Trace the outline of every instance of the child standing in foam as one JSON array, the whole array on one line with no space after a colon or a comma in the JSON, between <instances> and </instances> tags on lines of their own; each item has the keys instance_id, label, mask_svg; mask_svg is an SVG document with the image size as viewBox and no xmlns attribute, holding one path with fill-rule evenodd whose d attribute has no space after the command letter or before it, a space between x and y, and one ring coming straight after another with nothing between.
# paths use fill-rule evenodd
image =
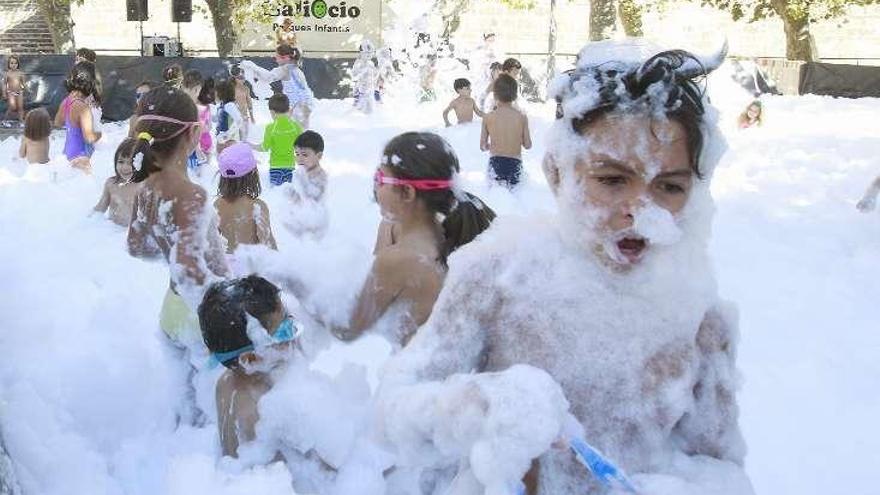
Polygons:
<instances>
[{"instance_id":1,"label":"child standing in foam","mask_svg":"<svg viewBox=\"0 0 880 495\"><path fill-rule=\"evenodd\" d=\"M453 85L454 89L459 96L452 100L443 113L444 122L447 127L451 125L448 119L448 114L454 110L458 124L468 123L472 122L475 114L482 118L484 114L477 106L475 101L471 96L471 83L466 79L460 78L455 80Z\"/></svg>"},{"instance_id":2,"label":"child standing in foam","mask_svg":"<svg viewBox=\"0 0 880 495\"><path fill-rule=\"evenodd\" d=\"M170 282L160 315L160 327L172 341L181 346L187 346L198 341L198 326L194 311L202 296L203 288L217 277L225 277L229 272L224 254L223 243L218 231L216 214L208 205L207 194L201 186L190 181L186 171L187 158L197 144L200 133L197 110L190 97L181 91L171 88L157 88L146 94L142 101L143 114L139 115L136 125L136 136L123 142L133 143L133 182L143 184L134 199L133 216L128 233L128 253L141 258L164 258L169 265Z\"/></svg>"},{"instance_id":3,"label":"child standing in foam","mask_svg":"<svg viewBox=\"0 0 880 495\"><path fill-rule=\"evenodd\" d=\"M351 77L355 82L354 107L360 111L368 114L372 112L375 99L376 83L378 75L377 67L373 61L374 49L372 42L368 40L363 40L359 47L359 54L351 69Z\"/></svg>"},{"instance_id":4,"label":"child standing in foam","mask_svg":"<svg viewBox=\"0 0 880 495\"><path fill-rule=\"evenodd\" d=\"M528 117L513 106L517 93L517 83L509 74L501 73L495 83L493 89L497 107L484 117L480 145L481 151L490 151L490 156L488 175L491 180L512 190L521 181L522 167L521 153L523 148L530 149L532 144L528 124Z\"/></svg>"},{"instance_id":5,"label":"child standing in foam","mask_svg":"<svg viewBox=\"0 0 880 495\"><path fill-rule=\"evenodd\" d=\"M199 112L199 120L202 125L202 133L200 136L200 146L197 147L188 158L188 170L200 177L202 168L208 161L207 156L203 150L201 144L206 128L210 128L210 110L200 105L198 99L199 95L201 94L204 81L202 74L196 70L189 70L184 75L182 85L183 90L192 100L196 105Z\"/></svg>"},{"instance_id":6,"label":"child standing in foam","mask_svg":"<svg viewBox=\"0 0 880 495\"><path fill-rule=\"evenodd\" d=\"M239 111L243 117L242 128L242 139L247 140L250 135L251 124L256 124L253 109L253 103L251 97L251 91L244 79L243 72L239 66L234 66L230 68L230 73L233 79L235 91L235 100L238 107Z\"/></svg>"},{"instance_id":7,"label":"child standing in foam","mask_svg":"<svg viewBox=\"0 0 880 495\"><path fill-rule=\"evenodd\" d=\"M51 130L51 124L50 117L45 108L40 107L29 112L25 119L25 128L19 151L20 158L24 158L30 163L45 164L49 162L49 138Z\"/></svg>"},{"instance_id":8,"label":"child standing in foam","mask_svg":"<svg viewBox=\"0 0 880 495\"><path fill-rule=\"evenodd\" d=\"M221 80L216 85L216 97L219 101L219 107L217 115L217 124L216 131L217 139L216 150L219 155L226 147L236 142L242 141L241 130L244 120L235 101L235 89L234 82L230 80Z\"/></svg>"},{"instance_id":9,"label":"child standing in foam","mask_svg":"<svg viewBox=\"0 0 880 495\"><path fill-rule=\"evenodd\" d=\"M287 96L291 106L291 117L301 123L303 128L308 129L311 111L314 104L314 96L303 72L299 66L303 56L298 48L287 45L278 45L275 58L279 66L270 71L258 66L251 61L245 60L240 63L240 68L251 71L257 77L266 82L281 81L282 85L282 92Z\"/></svg>"},{"instance_id":10,"label":"child standing in foam","mask_svg":"<svg viewBox=\"0 0 880 495\"><path fill-rule=\"evenodd\" d=\"M268 105L273 121L265 127L263 142L261 146L254 146L260 151L270 151L270 165L269 172L271 185L279 185L292 182L294 167L294 143L303 131L300 125L289 118L289 104L287 96L283 94L275 94L269 100Z\"/></svg>"},{"instance_id":11,"label":"child standing in foam","mask_svg":"<svg viewBox=\"0 0 880 495\"><path fill-rule=\"evenodd\" d=\"M207 78L203 83L202 88L197 97L197 108L200 122L202 123L202 131L200 136L199 147L206 163L210 161L210 156L213 148L212 127L212 115L211 106L215 101L215 88L213 78Z\"/></svg>"},{"instance_id":12,"label":"child standing in foam","mask_svg":"<svg viewBox=\"0 0 880 495\"><path fill-rule=\"evenodd\" d=\"M93 144L101 138L101 133L96 131L93 124L93 115L86 99L95 92L94 66L88 62L80 62L74 66L65 82L65 86L69 93L59 110L59 115L63 116L64 126L67 130L64 152L71 165L87 173L91 173L90 157L94 151Z\"/></svg>"},{"instance_id":13,"label":"child standing in foam","mask_svg":"<svg viewBox=\"0 0 880 495\"><path fill-rule=\"evenodd\" d=\"M126 140L117 148L114 159L114 168L115 174L106 180L101 198L94 208L94 212L102 213L109 212L108 216L116 224L127 228L131 221L135 195L139 189L139 184L132 182L134 168L133 163L133 152L135 145L134 140Z\"/></svg>"},{"instance_id":14,"label":"child standing in foam","mask_svg":"<svg viewBox=\"0 0 880 495\"><path fill-rule=\"evenodd\" d=\"M317 238L323 237L328 223L326 206L324 200L328 179L326 171L322 168L320 162L323 156L324 146L324 141L321 135L313 131L304 131L296 140L294 149L297 167L294 171L290 195L293 206L291 213L284 223L285 227L295 236L311 235Z\"/></svg>"},{"instance_id":15,"label":"child standing in foam","mask_svg":"<svg viewBox=\"0 0 880 495\"><path fill-rule=\"evenodd\" d=\"M256 160L249 145L242 143L235 143L223 150L218 159L220 178L218 189L219 198L215 199L214 206L219 216L219 231L227 242L227 257L234 272L238 272L232 255L240 244L262 244L272 249L278 249L272 233L268 207L259 197L261 189Z\"/></svg>"}]
</instances>

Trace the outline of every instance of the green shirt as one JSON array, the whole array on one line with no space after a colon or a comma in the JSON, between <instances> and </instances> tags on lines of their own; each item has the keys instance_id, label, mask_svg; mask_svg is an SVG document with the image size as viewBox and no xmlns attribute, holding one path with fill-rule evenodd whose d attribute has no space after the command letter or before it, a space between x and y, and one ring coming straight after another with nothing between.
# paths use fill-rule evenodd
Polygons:
<instances>
[{"instance_id":1,"label":"green shirt","mask_svg":"<svg viewBox=\"0 0 880 495\"><path fill-rule=\"evenodd\" d=\"M300 125L296 122L292 120L286 115L277 115L274 121L266 126L262 146L263 150L268 150L270 153L270 168L279 169L294 169L294 143L298 137L303 131Z\"/></svg>"}]
</instances>

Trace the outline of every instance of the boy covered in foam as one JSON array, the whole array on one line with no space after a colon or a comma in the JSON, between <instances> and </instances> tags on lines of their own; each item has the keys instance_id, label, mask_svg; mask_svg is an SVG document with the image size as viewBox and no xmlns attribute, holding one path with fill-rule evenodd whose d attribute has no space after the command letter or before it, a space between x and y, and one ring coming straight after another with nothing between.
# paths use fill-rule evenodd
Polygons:
<instances>
[{"instance_id":1,"label":"boy covered in foam","mask_svg":"<svg viewBox=\"0 0 880 495\"><path fill-rule=\"evenodd\" d=\"M214 361L227 367L216 386L216 401L220 441L223 455L237 457L239 444L256 439L256 424L259 419L258 406L261 397L271 389L274 375L283 367L297 345L295 341L298 333L295 321L288 313L279 296L280 290L262 277L252 276L220 282L209 287L197 311L203 339Z\"/></svg>"},{"instance_id":2,"label":"boy covered in foam","mask_svg":"<svg viewBox=\"0 0 880 495\"><path fill-rule=\"evenodd\" d=\"M324 198L328 182L328 176L326 172L321 166L324 148L324 141L321 135L313 131L306 131L297 136L294 145L294 151L297 168L294 170L291 187L289 191L292 207L290 214L284 223L285 227L296 236L309 234L319 239L325 233L328 225L328 216Z\"/></svg>"},{"instance_id":3,"label":"boy covered in foam","mask_svg":"<svg viewBox=\"0 0 880 495\"><path fill-rule=\"evenodd\" d=\"M405 424L442 423L450 416L442 411L407 412L407 390L460 373L497 372L522 363L545 370L563 389L584 438L629 473L642 493L747 494L753 491L742 467L745 448L737 423L735 355L738 336L735 310L720 300L707 251L713 207L709 189L710 176L724 148L715 110L704 104L704 92L693 80L719 65L724 54L702 61L682 51L663 52L636 41L592 43L581 52L576 70L560 77L551 87L560 104L560 117L552 130L543 169L560 208L555 218L502 220L479 241L451 258L448 277L430 319L385 369L383 407L386 422L398 431ZM534 461L525 478L529 494L603 493L603 488L578 461L566 441L557 443ZM413 447L396 441L398 453Z\"/></svg>"}]
</instances>

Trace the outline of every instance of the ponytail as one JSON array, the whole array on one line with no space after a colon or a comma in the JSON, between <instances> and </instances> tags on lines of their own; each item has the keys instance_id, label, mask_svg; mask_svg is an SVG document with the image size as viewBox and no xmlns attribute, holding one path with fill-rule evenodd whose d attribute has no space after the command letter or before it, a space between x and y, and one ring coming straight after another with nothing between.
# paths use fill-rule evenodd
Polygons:
<instances>
[{"instance_id":1,"label":"ponytail","mask_svg":"<svg viewBox=\"0 0 880 495\"><path fill-rule=\"evenodd\" d=\"M444 262L449 255L460 247L472 241L481 233L487 229L496 217L495 212L478 198L470 193L464 192L467 200L459 201L446 216L442 224L445 238L443 253Z\"/></svg>"},{"instance_id":2,"label":"ponytail","mask_svg":"<svg viewBox=\"0 0 880 495\"><path fill-rule=\"evenodd\" d=\"M126 139L120 144L120 148L127 147L131 147L132 151L132 159L133 175L131 181L135 183L139 183L145 180L153 173L160 171L157 158L152 148L153 137L148 132L141 132L135 137Z\"/></svg>"}]
</instances>

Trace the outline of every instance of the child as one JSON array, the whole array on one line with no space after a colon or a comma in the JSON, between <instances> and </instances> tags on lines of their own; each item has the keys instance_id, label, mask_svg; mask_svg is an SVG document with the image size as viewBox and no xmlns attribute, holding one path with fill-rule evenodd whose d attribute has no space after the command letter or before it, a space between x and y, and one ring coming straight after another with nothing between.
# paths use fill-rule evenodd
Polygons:
<instances>
[{"instance_id":1,"label":"child","mask_svg":"<svg viewBox=\"0 0 880 495\"><path fill-rule=\"evenodd\" d=\"M862 199L858 202L857 207L859 210L866 213L874 210L876 206L876 199L880 190L880 176L878 176L869 187L865 193Z\"/></svg>"},{"instance_id":2,"label":"child","mask_svg":"<svg viewBox=\"0 0 880 495\"><path fill-rule=\"evenodd\" d=\"M280 289L262 277L250 276L216 283L208 288L198 309L199 323L203 340L214 360L227 368L216 384L216 401L219 435L223 455L237 457L239 444L254 440L256 436L256 424L259 419L258 404L262 396L272 388L274 371L284 366L294 350L299 348L296 339L300 332L296 321L289 314L279 296ZM257 328L250 328L257 322L265 334Z\"/></svg>"},{"instance_id":3,"label":"child","mask_svg":"<svg viewBox=\"0 0 880 495\"><path fill-rule=\"evenodd\" d=\"M475 101L471 96L471 86L469 80L462 78L454 80L454 89L459 96L452 100L443 113L443 119L447 128L451 125L448 119L448 115L450 111L454 110L459 124L472 122L475 113L482 118L484 114L477 106Z\"/></svg>"},{"instance_id":4,"label":"child","mask_svg":"<svg viewBox=\"0 0 880 495\"><path fill-rule=\"evenodd\" d=\"M420 95L419 102L422 103L428 102L436 100L436 95L434 89L434 83L437 72L437 56L433 53L428 55L424 64L421 68L419 73L421 93Z\"/></svg>"},{"instance_id":5,"label":"child","mask_svg":"<svg viewBox=\"0 0 880 495\"><path fill-rule=\"evenodd\" d=\"M762 105L759 100L754 100L738 118L738 124L740 129L743 129L757 125L757 126L761 126L763 122L763 116Z\"/></svg>"},{"instance_id":6,"label":"child","mask_svg":"<svg viewBox=\"0 0 880 495\"><path fill-rule=\"evenodd\" d=\"M235 89L234 82L227 79L219 81L216 85L216 97L219 101L219 108L217 116L217 125L216 129L217 141L217 154L221 153L225 147L242 140L241 132L241 128L243 124L243 117L238 108L235 102Z\"/></svg>"},{"instance_id":7,"label":"child","mask_svg":"<svg viewBox=\"0 0 880 495\"><path fill-rule=\"evenodd\" d=\"M303 72L299 66L302 59L302 54L298 48L287 45L279 45L276 49L275 60L280 65L271 71L261 68L251 61L245 60L240 63L241 68L252 71L259 78L267 82L282 81L282 91L288 98L291 108L291 117L301 123L303 128L309 128L309 120L314 101L314 97Z\"/></svg>"},{"instance_id":8,"label":"child","mask_svg":"<svg viewBox=\"0 0 880 495\"><path fill-rule=\"evenodd\" d=\"M25 120L24 136L21 142L19 153L20 158L26 158L29 163L45 164L49 162L49 137L51 130L51 124L50 117L45 108L42 107L29 111Z\"/></svg>"},{"instance_id":9,"label":"child","mask_svg":"<svg viewBox=\"0 0 880 495\"><path fill-rule=\"evenodd\" d=\"M106 180L101 198L94 208L95 212L103 213L109 211L109 218L118 225L125 227L129 226L133 209L134 200L140 185L130 181L133 177L133 153L136 142L132 140L124 140L117 149L114 158L114 168L115 174Z\"/></svg>"},{"instance_id":10,"label":"child","mask_svg":"<svg viewBox=\"0 0 880 495\"><path fill-rule=\"evenodd\" d=\"M237 66L233 66L230 70L234 82L235 94L235 101L238 108L243 117L242 128L242 140L247 140L249 135L250 128L250 124L255 124L255 120L253 110L253 105L251 97L251 89L245 81L242 69Z\"/></svg>"},{"instance_id":11,"label":"child","mask_svg":"<svg viewBox=\"0 0 880 495\"><path fill-rule=\"evenodd\" d=\"M532 145L528 125L528 120L525 114L513 107L513 103L517 96L517 82L509 75L503 72L494 83L493 92L497 104L496 109L486 115L483 121L480 143L480 150L485 151L490 151L491 156L489 162L489 178L511 190L519 183L522 170L521 148L530 149Z\"/></svg>"},{"instance_id":12,"label":"child","mask_svg":"<svg viewBox=\"0 0 880 495\"><path fill-rule=\"evenodd\" d=\"M129 137L134 137L134 133L136 120L140 112L140 104L143 97L145 95L154 88L159 86L154 81L144 80L135 87L135 103L132 114L129 120Z\"/></svg>"},{"instance_id":13,"label":"child","mask_svg":"<svg viewBox=\"0 0 880 495\"><path fill-rule=\"evenodd\" d=\"M211 107L215 102L215 90L213 78L208 78L203 82L201 90L197 97L197 107L199 119L202 124L202 130L199 142L199 148L205 164L210 161L210 156L213 145L213 140L211 132L212 128L212 116Z\"/></svg>"},{"instance_id":14,"label":"child","mask_svg":"<svg viewBox=\"0 0 880 495\"><path fill-rule=\"evenodd\" d=\"M269 172L271 185L278 185L291 182L294 168L294 143L303 131L298 123L289 118L289 100L284 94L275 94L269 100L268 104L273 121L265 127L264 137L260 151L270 151L270 167Z\"/></svg>"},{"instance_id":15,"label":"child","mask_svg":"<svg viewBox=\"0 0 880 495\"><path fill-rule=\"evenodd\" d=\"M522 68L521 64L517 59L513 58L507 58L503 63L501 68L502 72L508 75L514 79L514 80L518 80Z\"/></svg>"},{"instance_id":16,"label":"child","mask_svg":"<svg viewBox=\"0 0 880 495\"><path fill-rule=\"evenodd\" d=\"M178 64L174 63L165 66L162 71L163 83L165 86L177 89L180 89L183 81L183 68Z\"/></svg>"},{"instance_id":17,"label":"child","mask_svg":"<svg viewBox=\"0 0 880 495\"><path fill-rule=\"evenodd\" d=\"M64 120L64 125L67 130L64 152L73 167L91 173L90 158L94 150L93 144L101 138L101 133L95 130L93 120L93 114L87 100L89 96L94 94L94 65L88 62L80 62L74 66L65 82L66 87L69 93L59 110Z\"/></svg>"},{"instance_id":18,"label":"child","mask_svg":"<svg viewBox=\"0 0 880 495\"><path fill-rule=\"evenodd\" d=\"M227 241L227 254L231 255L240 244L263 244L273 249L277 249L270 222L268 207L259 197L261 189L256 160L249 145L242 143L236 143L227 147L219 156L218 163L220 178L218 191L219 197L214 204L219 216L219 231ZM226 256L229 261L234 262L232 256Z\"/></svg>"},{"instance_id":19,"label":"child","mask_svg":"<svg viewBox=\"0 0 880 495\"><path fill-rule=\"evenodd\" d=\"M205 127L210 125L210 113L205 114L205 108L199 104L198 97L201 93L204 80L202 74L196 70L188 70L183 77L182 89L192 100L197 107L199 114L199 120L202 125L202 135L205 131ZM201 175L202 166L206 164L208 160L200 145L191 154L188 158L188 170L192 172L197 176ZM207 116L207 122L204 120Z\"/></svg>"},{"instance_id":20,"label":"child","mask_svg":"<svg viewBox=\"0 0 880 495\"><path fill-rule=\"evenodd\" d=\"M305 131L297 137L295 144L295 153L297 166L294 171L292 185L290 192L293 205L292 214L289 220L285 222L285 227L296 236L311 234L318 238L322 237L327 228L327 214L323 199L327 186L328 179L326 171L321 167L320 162L323 156L324 142L321 135L313 131Z\"/></svg>"},{"instance_id":21,"label":"child","mask_svg":"<svg viewBox=\"0 0 880 495\"><path fill-rule=\"evenodd\" d=\"M375 50L373 44L366 39L361 41L359 48L359 53L358 57L353 64L351 70L351 77L355 83L354 94L354 107L360 111L368 114L372 112L375 99L376 83L378 72L376 65L373 60Z\"/></svg>"},{"instance_id":22,"label":"child","mask_svg":"<svg viewBox=\"0 0 880 495\"><path fill-rule=\"evenodd\" d=\"M24 111L24 101L25 77L20 68L20 61L18 57L14 55L10 55L7 60L7 71L4 77L4 89L8 106L5 118L9 119L10 114L14 113L16 118L21 122Z\"/></svg>"},{"instance_id":23,"label":"child","mask_svg":"<svg viewBox=\"0 0 880 495\"><path fill-rule=\"evenodd\" d=\"M494 98L492 94L495 81L501 73L502 64L498 62L492 62L489 68L489 82L481 98L480 107L484 112L494 110L495 106Z\"/></svg>"}]
</instances>

